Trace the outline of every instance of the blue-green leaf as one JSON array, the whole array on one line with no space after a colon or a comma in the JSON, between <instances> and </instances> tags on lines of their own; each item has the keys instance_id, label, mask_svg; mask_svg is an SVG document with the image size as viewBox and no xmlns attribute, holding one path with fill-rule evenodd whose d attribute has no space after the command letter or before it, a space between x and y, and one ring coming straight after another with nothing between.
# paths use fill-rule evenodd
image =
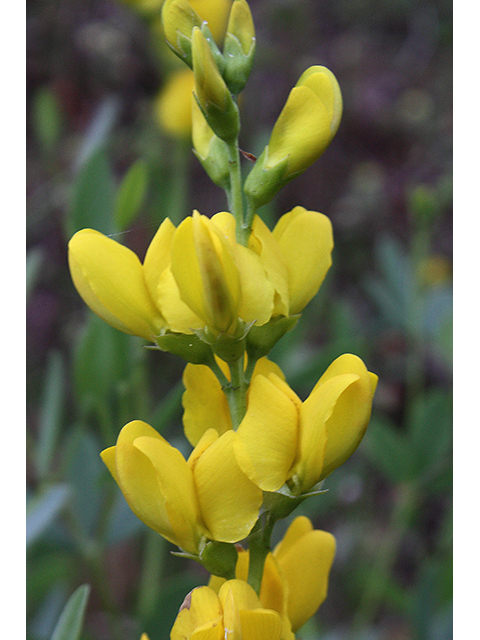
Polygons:
<instances>
[{"instance_id":1,"label":"blue-green leaf","mask_svg":"<svg viewBox=\"0 0 480 640\"><path fill-rule=\"evenodd\" d=\"M78 640L82 629L85 614L85 610L90 592L90 585L84 584L76 589L67 602L61 614L53 633L51 640Z\"/></svg>"},{"instance_id":2,"label":"blue-green leaf","mask_svg":"<svg viewBox=\"0 0 480 640\"><path fill-rule=\"evenodd\" d=\"M116 196L114 218L116 227L118 231L123 231L127 228L138 213L144 201L147 192L148 184L148 166L144 160L138 159L129 169L121 182Z\"/></svg>"},{"instance_id":3,"label":"blue-green leaf","mask_svg":"<svg viewBox=\"0 0 480 640\"><path fill-rule=\"evenodd\" d=\"M26 539L27 547L34 543L53 522L65 504L70 494L69 486L65 484L58 484L50 487L43 492L30 498L27 503L26 518Z\"/></svg>"}]
</instances>

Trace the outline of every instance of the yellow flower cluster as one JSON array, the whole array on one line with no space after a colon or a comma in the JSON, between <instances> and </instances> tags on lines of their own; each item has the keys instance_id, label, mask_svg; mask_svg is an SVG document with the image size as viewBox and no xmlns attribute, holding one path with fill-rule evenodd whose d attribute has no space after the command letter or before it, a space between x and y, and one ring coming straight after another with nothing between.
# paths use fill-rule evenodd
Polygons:
<instances>
[{"instance_id":1,"label":"yellow flower cluster","mask_svg":"<svg viewBox=\"0 0 480 640\"><path fill-rule=\"evenodd\" d=\"M331 224L325 215L296 207L281 218L272 233L257 215L247 248L236 241L236 221L230 213L222 212L210 218L195 212L176 228L168 218L161 224L148 249L143 264L131 250L99 232L89 229L77 232L69 242L69 262L72 278L79 293L90 308L110 325L120 330L152 341L165 331L187 334L207 328L215 334L224 333L235 334L244 323L254 323L260 327L276 316L298 314L316 293L330 266L333 244Z\"/></svg>"},{"instance_id":2,"label":"yellow flower cluster","mask_svg":"<svg viewBox=\"0 0 480 640\"><path fill-rule=\"evenodd\" d=\"M238 147L239 117L237 98L251 69L256 36L247 0L223 1L223 14L214 1L165 0L162 7L163 26L169 46L192 70L175 79L186 93L193 93L194 151L213 180L225 190L231 212L221 211L210 218L195 211L176 226L166 217L153 238L142 263L133 251L93 229L82 229L69 242L68 260L73 281L84 302L112 327L140 337L184 358L183 427L192 450L187 458L146 422L134 419L122 428L115 443L100 454L133 512L148 526L180 549L180 554L198 561L212 574L208 586L196 588L186 597L171 633L171 640L294 640L294 634L315 612L326 597L329 574L336 548L332 534L315 529L305 516L294 519L281 542L270 553L270 539L275 522L290 515L301 501L320 492L320 483L351 456L361 442L369 422L377 378L356 355L342 354L328 367L303 402L288 384L281 369L266 357L273 346L297 322L299 315L318 291L330 267L333 244L332 226L326 215L297 206L279 218L272 231L255 212L286 183L314 162L326 148L338 128L343 106L336 77L325 67L313 66L302 73L274 127L268 143L242 186ZM227 26L222 54L208 25L200 16L209 6ZM172 98L165 113L175 112L183 129L190 113ZM238 543L248 540L248 550Z\"/></svg>"}]
</instances>

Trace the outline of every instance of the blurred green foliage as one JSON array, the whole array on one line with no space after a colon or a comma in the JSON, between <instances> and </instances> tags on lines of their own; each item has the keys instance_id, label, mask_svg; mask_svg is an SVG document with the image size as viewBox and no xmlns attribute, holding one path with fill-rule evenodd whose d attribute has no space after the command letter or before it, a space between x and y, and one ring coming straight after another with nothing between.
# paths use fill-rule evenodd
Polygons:
<instances>
[{"instance_id":1,"label":"blurred green foliage","mask_svg":"<svg viewBox=\"0 0 480 640\"><path fill-rule=\"evenodd\" d=\"M451 3L371 0L251 1L258 37L257 63L242 101L244 149L254 152L261 148L291 86L308 63L326 64L336 73L344 94L345 114L338 134L324 158L290 184L262 214L269 223L298 203L331 216L336 242L333 267L319 294L306 309L298 326L275 347L271 357L281 365L291 386L304 398L333 358L348 350L361 356L380 379L371 424L359 451L324 482L327 492L302 504L299 511L336 536L338 549L326 602L300 633L303 640L389 639L446 640L452 637L452 311L451 244ZM103 231L142 254L165 214L177 220L194 207L209 215L226 207L222 195L207 179L184 143L168 139L156 127L149 104L163 77L144 23L127 6L113 0L48 0L27 3L27 82L28 89L27 158L27 394L27 639L138 640L145 630L152 640L165 640L186 592L208 579L203 570L171 555L171 548L133 516L99 458L99 451L113 444L121 427L133 418L148 421L185 452L188 448L181 431L182 362L170 355L144 348L142 341L115 331L87 311L69 280L65 247L71 234L84 226ZM275 536L279 539L287 523L280 524Z\"/></svg>"}]
</instances>

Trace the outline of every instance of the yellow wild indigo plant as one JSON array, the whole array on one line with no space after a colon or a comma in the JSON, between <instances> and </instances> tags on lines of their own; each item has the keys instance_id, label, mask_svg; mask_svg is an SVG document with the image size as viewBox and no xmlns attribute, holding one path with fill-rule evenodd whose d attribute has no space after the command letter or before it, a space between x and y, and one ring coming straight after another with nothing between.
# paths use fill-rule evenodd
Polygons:
<instances>
[{"instance_id":1,"label":"yellow wild indigo plant","mask_svg":"<svg viewBox=\"0 0 480 640\"><path fill-rule=\"evenodd\" d=\"M186 0L167 0L163 6L164 30L170 47L193 71L193 150L214 182L225 190L229 209L209 216L195 211L176 225L166 217L151 241L143 262L129 249L92 229L77 232L69 242L69 262L73 282L87 305L105 321L118 330L141 337L159 349L176 354L187 362L183 377L184 433L193 450L187 458L149 425L135 418L120 430L117 441L100 454L137 518L178 548L178 554L200 562L211 574L209 585L195 588L185 599L171 633L171 640L201 639L290 640L326 598L329 574L335 552L335 539L327 532L315 530L307 517L296 518L272 552L271 538L275 522L288 517L302 501L322 493L321 482L352 455L364 436L370 417L377 378L355 354L344 354L332 362L303 402L289 385L281 369L267 357L274 344L296 325L304 308L317 293L332 263L333 229L326 215L297 206L280 217L272 231L256 212L286 183L307 168L324 152L339 126L343 100L333 72L321 66L312 66L300 76L274 126L270 140L244 182L240 171L238 94L248 78L255 48L255 31L247 0L233 0L223 52L217 47L208 25Z\"/></svg>"}]
</instances>

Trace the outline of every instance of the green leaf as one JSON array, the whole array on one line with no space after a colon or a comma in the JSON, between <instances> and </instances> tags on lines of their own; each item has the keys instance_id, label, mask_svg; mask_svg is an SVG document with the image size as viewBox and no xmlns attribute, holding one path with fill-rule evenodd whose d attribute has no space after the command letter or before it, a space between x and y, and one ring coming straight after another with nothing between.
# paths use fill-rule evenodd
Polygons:
<instances>
[{"instance_id":1,"label":"green leaf","mask_svg":"<svg viewBox=\"0 0 480 640\"><path fill-rule=\"evenodd\" d=\"M27 501L26 518L26 543L28 547L38 540L44 532L53 522L70 497L70 490L67 484L57 484L50 487L44 491L34 496Z\"/></svg>"},{"instance_id":2,"label":"green leaf","mask_svg":"<svg viewBox=\"0 0 480 640\"><path fill-rule=\"evenodd\" d=\"M378 416L373 418L367 430L366 435L361 445L361 449L373 464L392 482L397 483L410 480L412 477L412 455L409 441L402 435L391 421L384 416L380 419Z\"/></svg>"},{"instance_id":3,"label":"green leaf","mask_svg":"<svg viewBox=\"0 0 480 640\"><path fill-rule=\"evenodd\" d=\"M114 218L116 227L120 232L127 228L138 213L146 196L148 185L148 167L146 162L139 158L129 169L125 175L119 187L116 198Z\"/></svg>"},{"instance_id":4,"label":"green leaf","mask_svg":"<svg viewBox=\"0 0 480 640\"><path fill-rule=\"evenodd\" d=\"M59 139L62 132L63 124L63 116L59 104L55 95L49 87L42 87L36 93L33 100L33 108L32 117L35 134L44 151L51 151L55 146Z\"/></svg>"},{"instance_id":5,"label":"green leaf","mask_svg":"<svg viewBox=\"0 0 480 640\"><path fill-rule=\"evenodd\" d=\"M114 388L122 381L126 379L132 367L131 349L132 337L117 331L93 314L89 314L88 321L75 349L73 366L74 376L74 387L78 402L86 412L91 407L111 402Z\"/></svg>"},{"instance_id":6,"label":"green leaf","mask_svg":"<svg viewBox=\"0 0 480 640\"><path fill-rule=\"evenodd\" d=\"M105 151L100 150L90 157L86 164L82 167L76 181L72 202L72 207L68 221L70 235L83 228L92 228L103 233L111 233L113 228L113 215L115 200L115 182L110 162Z\"/></svg>"},{"instance_id":7,"label":"green leaf","mask_svg":"<svg viewBox=\"0 0 480 640\"><path fill-rule=\"evenodd\" d=\"M416 469L418 474L425 473L431 468L436 465L440 467L446 463L445 457L450 453L452 438L452 401L451 394L439 389L434 389L416 400L412 408L411 418L407 426L407 430Z\"/></svg>"},{"instance_id":8,"label":"green leaf","mask_svg":"<svg viewBox=\"0 0 480 640\"><path fill-rule=\"evenodd\" d=\"M66 453L65 460L67 467L64 473L70 484L72 491L70 505L77 522L78 527L82 529L82 534L87 538L94 537L98 524L105 498L101 485L101 478L105 469L99 454L102 448L98 440L81 426L69 433L69 440L66 444Z\"/></svg>"},{"instance_id":9,"label":"green leaf","mask_svg":"<svg viewBox=\"0 0 480 640\"><path fill-rule=\"evenodd\" d=\"M86 607L90 592L90 587L87 583L76 589L67 602L61 614L53 633L51 640L78 640L82 629Z\"/></svg>"},{"instance_id":10,"label":"green leaf","mask_svg":"<svg viewBox=\"0 0 480 640\"><path fill-rule=\"evenodd\" d=\"M45 384L39 424L39 435L36 459L37 471L40 479L45 479L49 471L60 429L64 402L65 389L64 385L65 375L65 368L61 356L58 352L54 351L50 355L47 367Z\"/></svg>"}]
</instances>

